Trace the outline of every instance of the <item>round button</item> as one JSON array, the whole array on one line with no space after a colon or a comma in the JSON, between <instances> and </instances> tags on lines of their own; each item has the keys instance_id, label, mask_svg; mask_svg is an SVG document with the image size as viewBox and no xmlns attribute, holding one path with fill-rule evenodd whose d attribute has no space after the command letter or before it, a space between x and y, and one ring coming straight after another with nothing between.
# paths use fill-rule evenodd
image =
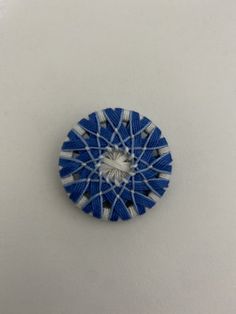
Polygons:
<instances>
[{"instance_id":1,"label":"round button","mask_svg":"<svg viewBox=\"0 0 236 314\"><path fill-rule=\"evenodd\" d=\"M97 218L101 218L113 221L122 220L127 220L137 215L142 215L150 208L154 206L158 199L162 197L169 184L169 178L172 168L172 159L166 139L162 135L160 129L147 118L134 111L117 108L108 108L91 114L85 119L80 120L69 132L61 148L59 163L59 171L63 186L70 199L83 211Z\"/></svg>"}]
</instances>

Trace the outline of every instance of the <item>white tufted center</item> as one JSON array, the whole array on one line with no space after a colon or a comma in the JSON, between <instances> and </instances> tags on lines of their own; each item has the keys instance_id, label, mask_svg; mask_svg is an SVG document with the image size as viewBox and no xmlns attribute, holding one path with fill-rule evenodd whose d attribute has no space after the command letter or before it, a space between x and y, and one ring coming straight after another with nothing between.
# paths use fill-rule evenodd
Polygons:
<instances>
[{"instance_id":1,"label":"white tufted center","mask_svg":"<svg viewBox=\"0 0 236 314\"><path fill-rule=\"evenodd\" d=\"M132 174L132 167L133 161L131 155L125 151L118 148L110 148L103 156L101 160L100 169L101 174L108 180L113 182L117 185L121 185L119 184L126 178Z\"/></svg>"}]
</instances>

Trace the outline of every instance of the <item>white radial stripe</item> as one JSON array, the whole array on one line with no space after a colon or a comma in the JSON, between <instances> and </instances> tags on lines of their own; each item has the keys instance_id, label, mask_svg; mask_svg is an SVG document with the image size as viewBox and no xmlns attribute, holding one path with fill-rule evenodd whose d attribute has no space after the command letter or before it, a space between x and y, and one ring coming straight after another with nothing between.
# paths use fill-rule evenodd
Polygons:
<instances>
[{"instance_id":1,"label":"white radial stripe","mask_svg":"<svg viewBox=\"0 0 236 314\"><path fill-rule=\"evenodd\" d=\"M135 206L129 206L128 208L132 217L132 218L138 215L137 214L137 213L134 207Z\"/></svg>"},{"instance_id":2,"label":"white radial stripe","mask_svg":"<svg viewBox=\"0 0 236 314\"><path fill-rule=\"evenodd\" d=\"M72 158L73 154L73 152L71 151L60 151L60 157L68 158Z\"/></svg>"},{"instance_id":3,"label":"white radial stripe","mask_svg":"<svg viewBox=\"0 0 236 314\"><path fill-rule=\"evenodd\" d=\"M164 173L160 173L159 176L159 178L162 178L168 180L170 179L170 174Z\"/></svg>"},{"instance_id":4,"label":"white radial stripe","mask_svg":"<svg viewBox=\"0 0 236 314\"><path fill-rule=\"evenodd\" d=\"M156 202L161 198L158 196L158 195L151 191L148 196L151 198Z\"/></svg>"},{"instance_id":5,"label":"white radial stripe","mask_svg":"<svg viewBox=\"0 0 236 314\"><path fill-rule=\"evenodd\" d=\"M70 175L70 176L62 178L61 179L63 185L70 184L68 183L73 183L74 181L74 179L72 175Z\"/></svg>"},{"instance_id":6,"label":"white radial stripe","mask_svg":"<svg viewBox=\"0 0 236 314\"><path fill-rule=\"evenodd\" d=\"M158 150L161 156L162 155L170 152L170 151L168 146L164 146L166 147L163 147L159 149Z\"/></svg>"},{"instance_id":7,"label":"white radial stripe","mask_svg":"<svg viewBox=\"0 0 236 314\"><path fill-rule=\"evenodd\" d=\"M79 134L83 136L86 132L79 124L75 124L73 127L74 130Z\"/></svg>"},{"instance_id":8,"label":"white radial stripe","mask_svg":"<svg viewBox=\"0 0 236 314\"><path fill-rule=\"evenodd\" d=\"M123 117L124 122L125 122L129 121L130 111L126 110L124 110Z\"/></svg>"},{"instance_id":9,"label":"white radial stripe","mask_svg":"<svg viewBox=\"0 0 236 314\"><path fill-rule=\"evenodd\" d=\"M104 113L102 109L101 111L98 111L97 114L100 121L102 123L106 121L106 118Z\"/></svg>"},{"instance_id":10,"label":"white radial stripe","mask_svg":"<svg viewBox=\"0 0 236 314\"><path fill-rule=\"evenodd\" d=\"M88 199L87 197L83 195L79 201L80 202L77 202L76 206L81 209L86 203L87 203Z\"/></svg>"},{"instance_id":11,"label":"white radial stripe","mask_svg":"<svg viewBox=\"0 0 236 314\"><path fill-rule=\"evenodd\" d=\"M147 133L151 133L154 128L155 130L156 126L152 123L151 122L145 130Z\"/></svg>"},{"instance_id":12,"label":"white radial stripe","mask_svg":"<svg viewBox=\"0 0 236 314\"><path fill-rule=\"evenodd\" d=\"M103 209L103 213L102 217L104 220L108 220L109 218L110 213L110 209L108 207L104 207Z\"/></svg>"}]
</instances>

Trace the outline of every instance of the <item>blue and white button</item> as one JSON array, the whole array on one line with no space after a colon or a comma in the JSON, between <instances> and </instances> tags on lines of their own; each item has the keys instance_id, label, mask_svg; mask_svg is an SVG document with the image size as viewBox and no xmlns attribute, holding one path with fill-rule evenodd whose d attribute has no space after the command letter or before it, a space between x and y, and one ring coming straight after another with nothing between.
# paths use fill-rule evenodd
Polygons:
<instances>
[{"instance_id":1,"label":"blue and white button","mask_svg":"<svg viewBox=\"0 0 236 314\"><path fill-rule=\"evenodd\" d=\"M166 139L161 135L161 131L147 118L134 111L125 110L120 108L108 108L89 115L87 119L80 120L71 130L62 146L59 160L60 176L66 192L71 200L83 211L95 217L113 221L129 219L137 215L143 214L157 202L164 194L169 184L169 178L172 168L172 159Z\"/></svg>"}]
</instances>

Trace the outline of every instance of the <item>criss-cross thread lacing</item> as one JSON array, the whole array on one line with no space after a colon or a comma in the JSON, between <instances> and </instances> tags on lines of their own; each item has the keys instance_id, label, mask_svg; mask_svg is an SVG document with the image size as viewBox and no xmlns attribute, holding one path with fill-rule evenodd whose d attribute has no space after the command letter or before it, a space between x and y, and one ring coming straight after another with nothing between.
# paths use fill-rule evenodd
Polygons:
<instances>
[{"instance_id":1,"label":"criss-cross thread lacing","mask_svg":"<svg viewBox=\"0 0 236 314\"><path fill-rule=\"evenodd\" d=\"M88 118L80 120L68 134L66 139L62 146L59 162L61 179L67 194L74 203L85 212L91 214L95 217L116 221L120 219L125 220L144 213L156 203L165 192L169 184L169 177L172 168L171 164L172 160L166 139L161 135L161 131L147 118L140 115L136 112L117 108L108 108L91 114Z\"/></svg>"}]
</instances>

